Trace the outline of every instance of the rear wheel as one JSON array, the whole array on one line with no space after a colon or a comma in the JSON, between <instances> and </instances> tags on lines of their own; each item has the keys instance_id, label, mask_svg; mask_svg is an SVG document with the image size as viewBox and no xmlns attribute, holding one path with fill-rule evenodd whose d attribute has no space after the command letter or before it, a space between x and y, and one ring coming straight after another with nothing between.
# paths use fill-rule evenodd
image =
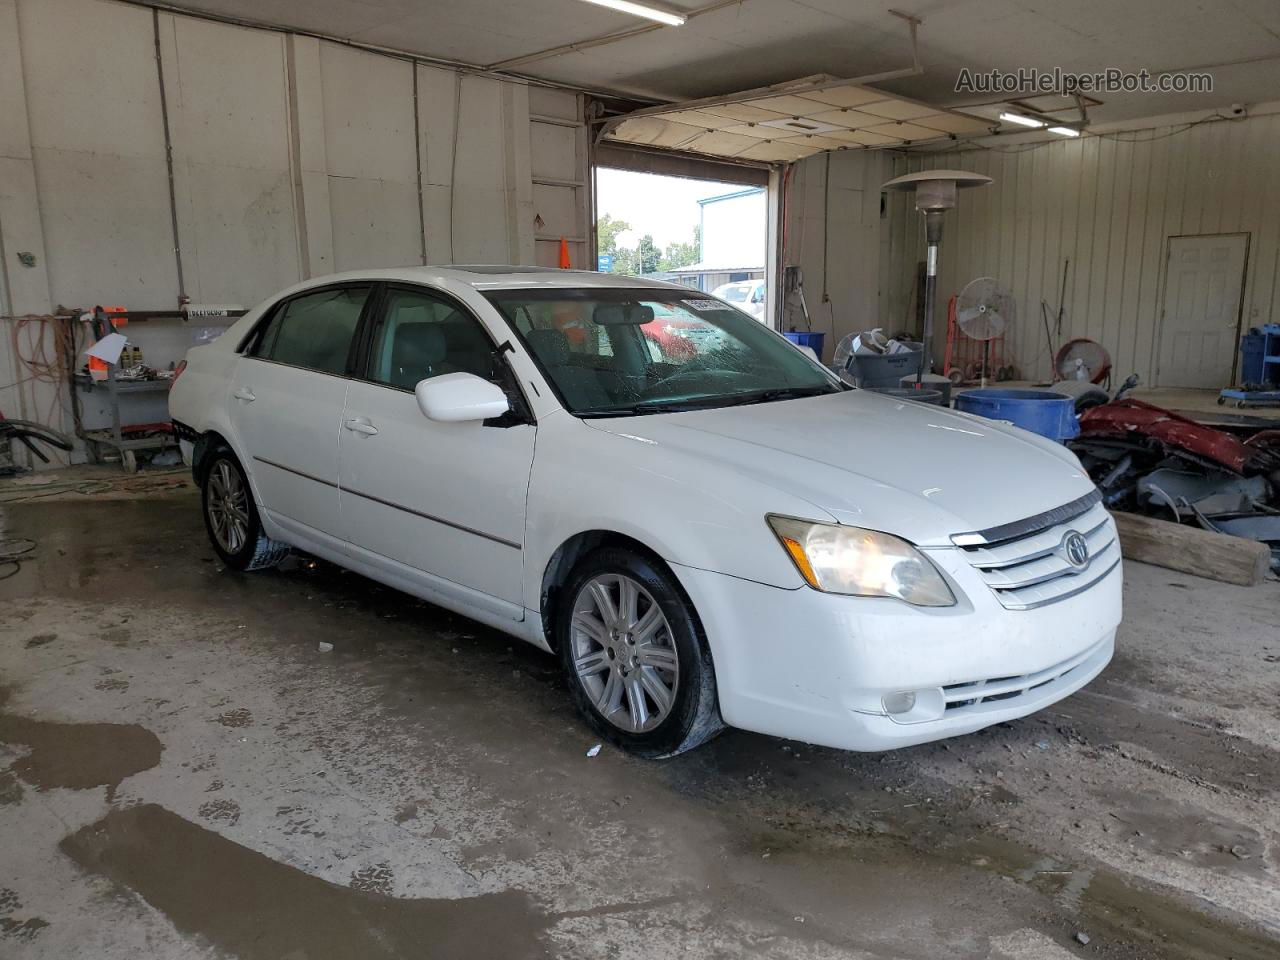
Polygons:
<instances>
[{"instance_id":1,"label":"rear wheel","mask_svg":"<svg viewBox=\"0 0 1280 960\"><path fill-rule=\"evenodd\" d=\"M209 454L202 487L202 505L206 528L215 551L227 566L240 571L249 571L274 567L288 555L289 547L266 536L244 471L230 449L222 448Z\"/></svg>"},{"instance_id":2,"label":"rear wheel","mask_svg":"<svg viewBox=\"0 0 1280 960\"><path fill-rule=\"evenodd\" d=\"M561 595L556 620L557 644L574 703L596 733L635 755L652 758L675 755L703 743L724 728L718 710L713 665L698 618L669 572L658 562L630 549L605 547L590 554L575 569Z\"/></svg>"}]
</instances>

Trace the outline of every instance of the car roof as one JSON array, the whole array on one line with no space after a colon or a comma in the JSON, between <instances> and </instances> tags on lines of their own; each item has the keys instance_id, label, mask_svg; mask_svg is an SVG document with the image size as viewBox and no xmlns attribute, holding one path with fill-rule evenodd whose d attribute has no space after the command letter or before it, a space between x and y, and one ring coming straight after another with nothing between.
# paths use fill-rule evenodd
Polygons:
<instances>
[{"instance_id":1,"label":"car roof","mask_svg":"<svg viewBox=\"0 0 1280 960\"><path fill-rule=\"evenodd\" d=\"M689 286L623 275L533 266L484 264L480 265L414 266L361 270L313 278L305 283L308 287L343 281L368 280L399 281L442 284L450 281L471 286L481 291L512 289L576 288L591 287L619 289L647 288L690 291Z\"/></svg>"}]
</instances>

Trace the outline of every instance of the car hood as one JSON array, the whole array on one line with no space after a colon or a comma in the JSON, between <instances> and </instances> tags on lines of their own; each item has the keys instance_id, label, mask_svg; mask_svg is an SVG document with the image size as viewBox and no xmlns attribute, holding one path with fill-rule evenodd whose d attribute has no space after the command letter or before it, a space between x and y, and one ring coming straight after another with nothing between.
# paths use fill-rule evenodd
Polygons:
<instances>
[{"instance_id":1,"label":"car hood","mask_svg":"<svg viewBox=\"0 0 1280 960\"><path fill-rule=\"evenodd\" d=\"M679 413L585 421L594 428L633 439L642 439L671 454L729 468L806 500L837 521L893 533L920 545L946 545L953 534L979 530L1032 516L1086 495L1094 486L1073 455L1063 446L1017 428L932 405L887 397L862 389L824 396Z\"/></svg>"}]
</instances>

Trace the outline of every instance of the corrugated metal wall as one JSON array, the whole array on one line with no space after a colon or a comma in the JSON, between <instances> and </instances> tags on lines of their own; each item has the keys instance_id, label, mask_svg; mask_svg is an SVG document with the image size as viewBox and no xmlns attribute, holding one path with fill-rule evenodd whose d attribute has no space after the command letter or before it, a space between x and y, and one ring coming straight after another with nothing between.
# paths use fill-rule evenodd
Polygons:
<instances>
[{"instance_id":1,"label":"corrugated metal wall","mask_svg":"<svg viewBox=\"0 0 1280 960\"><path fill-rule=\"evenodd\" d=\"M939 308L935 323L940 351L945 340L946 300L970 279L990 274L1012 289L1018 308L1015 354L1025 376L1044 377L1051 370L1039 307L1042 298L1056 311L1065 260L1070 259L1063 335L1090 337L1107 347L1119 378L1136 371L1146 384L1155 384L1166 255L1170 236L1248 232L1250 240L1243 305L1243 326L1280 321L1275 301L1280 263L1280 114L1245 119L1143 130L999 150L974 150L894 158L894 175L932 168L960 168L992 176L992 186L962 192L957 209L948 214L940 263ZM887 287L880 292L885 324L893 326L913 313L911 290L924 247L922 219L904 195L889 198Z\"/></svg>"},{"instance_id":2,"label":"corrugated metal wall","mask_svg":"<svg viewBox=\"0 0 1280 960\"><path fill-rule=\"evenodd\" d=\"M784 264L801 266L811 329L827 333L824 359L829 361L836 341L848 333L877 326L884 312L881 294L886 287L890 225L881 218L881 184L892 176L892 155L883 152L851 151L820 155L793 166L788 179ZM779 329L806 328L795 297L790 297Z\"/></svg>"}]
</instances>

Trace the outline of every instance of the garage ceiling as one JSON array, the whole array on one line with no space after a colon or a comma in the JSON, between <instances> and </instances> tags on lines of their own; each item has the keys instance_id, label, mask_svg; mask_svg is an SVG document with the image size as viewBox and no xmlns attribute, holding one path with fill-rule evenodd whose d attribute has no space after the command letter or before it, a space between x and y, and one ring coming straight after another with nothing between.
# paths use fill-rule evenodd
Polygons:
<instances>
[{"instance_id":1,"label":"garage ceiling","mask_svg":"<svg viewBox=\"0 0 1280 960\"><path fill-rule=\"evenodd\" d=\"M921 17L920 54L926 73L882 84L885 91L939 106L975 105L994 98L955 93L955 78L962 67L977 71L1060 67L1083 72L1113 67L1158 72L1205 67L1216 79L1211 94L1114 94L1090 112L1094 121L1109 122L1174 112L1280 99L1280 5L1273 0L1053 0L961 0L945 3L903 0L897 9ZM521 73L574 85L672 101L696 99L788 81L818 73L852 77L893 69L911 61L903 23L888 13L885 0L744 0L678 26L647 32L613 43L537 60L518 67ZM577 0L176 0L171 7L271 24L480 66L640 27L645 21ZM668 0L671 8L693 11L710 0Z\"/></svg>"}]
</instances>

